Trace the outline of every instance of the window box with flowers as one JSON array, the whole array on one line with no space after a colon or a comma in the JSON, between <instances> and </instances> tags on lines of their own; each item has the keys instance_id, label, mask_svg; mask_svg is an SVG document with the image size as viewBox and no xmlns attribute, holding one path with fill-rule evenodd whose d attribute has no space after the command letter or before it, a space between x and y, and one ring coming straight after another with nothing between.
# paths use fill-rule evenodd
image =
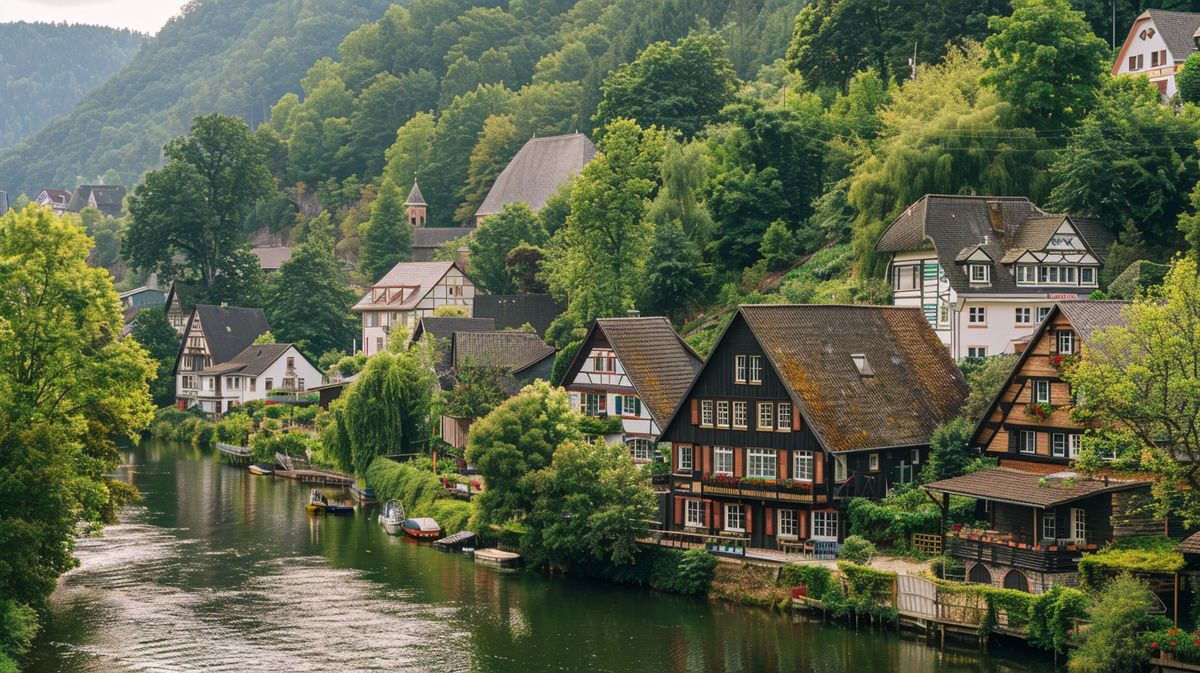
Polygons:
<instances>
[{"instance_id":1,"label":"window box with flowers","mask_svg":"<svg viewBox=\"0 0 1200 673\"><path fill-rule=\"evenodd\" d=\"M1189 633L1177 628L1171 628L1170 630L1149 634L1150 649L1157 652L1164 660L1195 664L1200 664L1200 631Z\"/></svg>"},{"instance_id":2,"label":"window box with flowers","mask_svg":"<svg viewBox=\"0 0 1200 673\"><path fill-rule=\"evenodd\" d=\"M1079 358L1078 354L1051 353L1049 356L1049 364L1057 370L1061 370L1069 368L1078 362Z\"/></svg>"},{"instance_id":3,"label":"window box with flowers","mask_svg":"<svg viewBox=\"0 0 1200 673\"><path fill-rule=\"evenodd\" d=\"M780 490L797 493L810 494L813 492L813 482L805 480L790 479L779 482L779 486Z\"/></svg>"},{"instance_id":4,"label":"window box with flowers","mask_svg":"<svg viewBox=\"0 0 1200 673\"><path fill-rule=\"evenodd\" d=\"M1026 415L1032 418L1040 419L1044 419L1052 415L1055 410L1054 406L1045 402L1030 403L1025 410Z\"/></svg>"},{"instance_id":5,"label":"window box with flowers","mask_svg":"<svg viewBox=\"0 0 1200 673\"><path fill-rule=\"evenodd\" d=\"M714 486L737 487L741 484L741 479L730 474L714 473L705 473L702 477L702 483Z\"/></svg>"}]
</instances>

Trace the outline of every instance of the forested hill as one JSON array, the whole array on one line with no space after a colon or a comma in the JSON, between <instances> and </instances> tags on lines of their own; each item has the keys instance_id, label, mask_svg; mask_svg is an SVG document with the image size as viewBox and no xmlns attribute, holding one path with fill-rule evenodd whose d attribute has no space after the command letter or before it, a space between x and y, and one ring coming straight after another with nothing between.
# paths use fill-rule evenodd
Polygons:
<instances>
[{"instance_id":1,"label":"forested hill","mask_svg":"<svg viewBox=\"0 0 1200 673\"><path fill-rule=\"evenodd\" d=\"M0 24L0 147L12 146L35 132L56 116L67 113L90 91L105 81L133 58L146 38L140 33L97 26L18 22Z\"/></svg>"},{"instance_id":2,"label":"forested hill","mask_svg":"<svg viewBox=\"0 0 1200 673\"><path fill-rule=\"evenodd\" d=\"M284 93L298 88L301 76L317 60L333 53L345 36L360 25L381 18L390 0L197 0L188 4L184 14L171 20L123 69L85 97L69 114L54 121L17 146L0 151L0 185L11 193L35 194L45 186L71 186L76 176L94 177L114 169L123 181L131 184L159 163L163 144L186 131L193 116L215 111L242 116L253 124L261 121L272 104ZM91 58L87 49L72 49ZM0 95L0 110L7 97Z\"/></svg>"}]
</instances>

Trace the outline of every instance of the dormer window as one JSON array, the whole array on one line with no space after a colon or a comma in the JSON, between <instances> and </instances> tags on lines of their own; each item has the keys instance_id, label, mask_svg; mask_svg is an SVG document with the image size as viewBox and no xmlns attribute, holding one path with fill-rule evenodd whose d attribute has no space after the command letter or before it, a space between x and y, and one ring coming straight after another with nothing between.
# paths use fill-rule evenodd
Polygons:
<instances>
[{"instance_id":1,"label":"dormer window","mask_svg":"<svg viewBox=\"0 0 1200 673\"><path fill-rule=\"evenodd\" d=\"M873 376L873 369L865 354L852 354L851 357L856 369L860 376L865 377Z\"/></svg>"},{"instance_id":2,"label":"dormer window","mask_svg":"<svg viewBox=\"0 0 1200 673\"><path fill-rule=\"evenodd\" d=\"M986 284L990 283L990 265L977 263L973 263L969 265L969 275L970 283L975 284Z\"/></svg>"}]
</instances>

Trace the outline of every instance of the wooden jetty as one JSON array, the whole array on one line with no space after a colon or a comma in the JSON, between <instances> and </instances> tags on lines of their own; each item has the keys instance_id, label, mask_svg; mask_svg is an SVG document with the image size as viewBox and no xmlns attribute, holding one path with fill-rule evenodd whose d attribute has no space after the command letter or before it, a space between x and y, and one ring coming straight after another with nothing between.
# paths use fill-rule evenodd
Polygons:
<instances>
[{"instance_id":1,"label":"wooden jetty","mask_svg":"<svg viewBox=\"0 0 1200 673\"><path fill-rule=\"evenodd\" d=\"M474 547L476 537L475 533L468 531L461 531L452 535L443 538L434 542L432 546L441 551L453 551L460 552Z\"/></svg>"},{"instance_id":2,"label":"wooden jetty","mask_svg":"<svg viewBox=\"0 0 1200 673\"><path fill-rule=\"evenodd\" d=\"M368 486L360 489L356 483L351 485L350 489L351 495L357 503L363 506L378 504L379 500L375 495L373 490Z\"/></svg>"},{"instance_id":3,"label":"wooden jetty","mask_svg":"<svg viewBox=\"0 0 1200 673\"><path fill-rule=\"evenodd\" d=\"M496 549L483 549L474 551L475 562L485 566L502 569L513 569L519 567L521 560L521 556L515 553L503 551Z\"/></svg>"},{"instance_id":4,"label":"wooden jetty","mask_svg":"<svg viewBox=\"0 0 1200 673\"><path fill-rule=\"evenodd\" d=\"M299 481L305 483L346 488L354 485L355 481L352 477L332 471L316 469L296 469L292 470L277 470L275 476Z\"/></svg>"},{"instance_id":5,"label":"wooden jetty","mask_svg":"<svg viewBox=\"0 0 1200 673\"><path fill-rule=\"evenodd\" d=\"M231 445L223 443L217 443L216 447L222 458L236 464L247 464L253 461L253 454L250 448Z\"/></svg>"}]
</instances>

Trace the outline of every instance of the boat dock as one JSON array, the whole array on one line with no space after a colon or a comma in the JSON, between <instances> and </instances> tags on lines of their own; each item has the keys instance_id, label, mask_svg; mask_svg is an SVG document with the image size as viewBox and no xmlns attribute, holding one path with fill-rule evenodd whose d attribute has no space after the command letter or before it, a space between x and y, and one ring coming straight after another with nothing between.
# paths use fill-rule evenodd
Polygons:
<instances>
[{"instance_id":1,"label":"boat dock","mask_svg":"<svg viewBox=\"0 0 1200 673\"><path fill-rule=\"evenodd\" d=\"M250 448L237 446L223 443L217 443L216 447L222 458L226 459L236 464L242 464L252 462L253 458L253 454Z\"/></svg>"},{"instance_id":2,"label":"boat dock","mask_svg":"<svg viewBox=\"0 0 1200 673\"><path fill-rule=\"evenodd\" d=\"M315 484L325 486L333 486L345 488L354 485L355 481L352 477L332 471L309 468L311 469L277 470L275 476L299 481L303 483Z\"/></svg>"}]
</instances>

